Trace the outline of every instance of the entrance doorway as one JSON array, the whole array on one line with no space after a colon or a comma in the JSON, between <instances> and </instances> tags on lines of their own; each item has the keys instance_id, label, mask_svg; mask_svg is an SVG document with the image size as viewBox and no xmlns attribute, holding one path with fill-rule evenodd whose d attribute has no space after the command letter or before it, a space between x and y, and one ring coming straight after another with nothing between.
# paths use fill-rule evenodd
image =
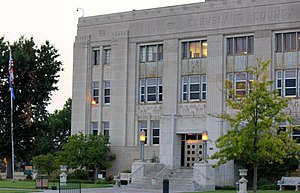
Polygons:
<instances>
[{"instance_id":1,"label":"entrance doorway","mask_svg":"<svg viewBox=\"0 0 300 193\"><path fill-rule=\"evenodd\" d=\"M202 135L200 134L184 134L183 136L182 134L181 147L181 167L188 168L192 168L194 164L202 160L203 150L202 139Z\"/></svg>"}]
</instances>

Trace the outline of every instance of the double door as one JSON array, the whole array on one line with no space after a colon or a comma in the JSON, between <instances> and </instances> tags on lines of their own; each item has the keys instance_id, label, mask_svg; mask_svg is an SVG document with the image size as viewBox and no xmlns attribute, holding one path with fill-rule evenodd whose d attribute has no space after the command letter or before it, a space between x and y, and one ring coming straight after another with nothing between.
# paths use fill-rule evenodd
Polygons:
<instances>
[{"instance_id":1,"label":"double door","mask_svg":"<svg viewBox=\"0 0 300 193\"><path fill-rule=\"evenodd\" d=\"M201 137L202 137L201 134L187 134L182 136L182 153L181 166L185 168L192 168L194 164L202 160L203 152L203 147Z\"/></svg>"}]
</instances>

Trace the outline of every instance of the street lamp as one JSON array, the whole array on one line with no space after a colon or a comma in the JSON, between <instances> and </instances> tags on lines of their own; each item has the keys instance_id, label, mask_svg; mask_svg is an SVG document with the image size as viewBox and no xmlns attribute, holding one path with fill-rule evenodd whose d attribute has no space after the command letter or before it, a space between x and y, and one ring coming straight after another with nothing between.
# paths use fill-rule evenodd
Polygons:
<instances>
[{"instance_id":1,"label":"street lamp","mask_svg":"<svg viewBox=\"0 0 300 193\"><path fill-rule=\"evenodd\" d=\"M204 130L202 134L203 148L203 163L208 163L206 158L207 156L207 148L208 134L207 130Z\"/></svg>"},{"instance_id":2,"label":"street lamp","mask_svg":"<svg viewBox=\"0 0 300 193\"><path fill-rule=\"evenodd\" d=\"M143 129L140 133L140 148L141 146L140 153L140 160L143 161L144 161L144 147L146 139L146 134L144 130Z\"/></svg>"}]
</instances>

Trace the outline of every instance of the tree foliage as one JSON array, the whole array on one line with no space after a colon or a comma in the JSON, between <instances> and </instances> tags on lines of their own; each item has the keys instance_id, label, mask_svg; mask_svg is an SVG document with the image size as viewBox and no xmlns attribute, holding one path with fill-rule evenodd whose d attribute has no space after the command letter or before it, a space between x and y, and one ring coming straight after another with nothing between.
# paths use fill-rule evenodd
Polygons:
<instances>
[{"instance_id":1,"label":"tree foliage","mask_svg":"<svg viewBox=\"0 0 300 193\"><path fill-rule=\"evenodd\" d=\"M53 156L54 155L49 153L45 155L42 154L38 156L36 156L32 158L32 162L34 167L34 169L38 171L38 174L47 174L49 176L54 170L58 168L58 165L56 164L55 157Z\"/></svg>"},{"instance_id":2,"label":"tree foliage","mask_svg":"<svg viewBox=\"0 0 300 193\"><path fill-rule=\"evenodd\" d=\"M288 99L279 97L277 92L270 90L274 82L268 80L268 68L270 61L258 61L258 64L251 68L247 68L246 70L249 75L253 75L253 80L247 80L247 85L249 85L251 90L247 95L241 96L236 95L232 87L232 82L228 81L226 83L227 95L227 112L221 115L220 117L230 122L232 129L226 134L222 136L217 140L216 145L219 151L214 154L213 158L219 158L219 165L230 160L239 160L253 166L253 191L256 192L257 188L257 171L258 165L268 163L282 163L284 158L295 156L297 151L299 150L299 146L291 138L291 128L287 127L284 131L279 127L279 123L292 121L291 120L290 116L283 111L288 107Z\"/></svg>"},{"instance_id":3,"label":"tree foliage","mask_svg":"<svg viewBox=\"0 0 300 193\"><path fill-rule=\"evenodd\" d=\"M62 150L57 154L59 163L66 165L70 168L90 168L90 166L103 167L107 168L111 167L111 161L116 158L110 151L108 137L106 136L89 134L91 135L84 135L81 133L69 137L68 142L62 145Z\"/></svg>"},{"instance_id":4,"label":"tree foliage","mask_svg":"<svg viewBox=\"0 0 300 193\"><path fill-rule=\"evenodd\" d=\"M46 117L43 123L42 124L42 129L40 129L36 138L34 151L34 155L45 154L50 153L54 153L60 150L61 150L62 144L66 143L68 138L71 133L71 105L72 101L70 97L64 105L62 110L55 110L55 112Z\"/></svg>"},{"instance_id":5,"label":"tree foliage","mask_svg":"<svg viewBox=\"0 0 300 193\"><path fill-rule=\"evenodd\" d=\"M56 84L59 77L58 72L62 70L61 63L58 59L59 55L56 49L47 41L40 46L36 45L32 37L29 39L22 37L17 41L11 44L2 37L0 40L0 77L1 81L0 88L0 146L1 158L5 157L9 160L8 174L8 178L12 177L11 169L11 137L10 133L11 129L10 124L11 119L10 118L10 96L8 78L8 72L9 46L11 50L14 63L14 88L15 98L13 108L14 135L15 147L15 160L28 160L33 149L33 145L38 129L46 116L47 112L46 108L49 103L52 91L57 90Z\"/></svg>"}]
</instances>

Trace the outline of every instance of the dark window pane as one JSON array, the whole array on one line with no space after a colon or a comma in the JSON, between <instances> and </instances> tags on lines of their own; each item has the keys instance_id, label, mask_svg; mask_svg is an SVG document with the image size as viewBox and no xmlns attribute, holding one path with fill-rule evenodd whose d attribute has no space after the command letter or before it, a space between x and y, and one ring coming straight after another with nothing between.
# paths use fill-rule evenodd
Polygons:
<instances>
[{"instance_id":1,"label":"dark window pane","mask_svg":"<svg viewBox=\"0 0 300 193\"><path fill-rule=\"evenodd\" d=\"M276 52L282 52L282 34L276 34Z\"/></svg>"},{"instance_id":2,"label":"dark window pane","mask_svg":"<svg viewBox=\"0 0 300 193\"><path fill-rule=\"evenodd\" d=\"M200 91L199 84L192 84L194 85L190 85L190 90L191 92L196 91Z\"/></svg>"},{"instance_id":3,"label":"dark window pane","mask_svg":"<svg viewBox=\"0 0 300 193\"><path fill-rule=\"evenodd\" d=\"M285 95L288 96L292 96L296 95L296 88L291 88L289 89L285 89Z\"/></svg>"},{"instance_id":4,"label":"dark window pane","mask_svg":"<svg viewBox=\"0 0 300 193\"><path fill-rule=\"evenodd\" d=\"M162 93L163 91L163 87L161 86L159 86L159 93Z\"/></svg>"},{"instance_id":5,"label":"dark window pane","mask_svg":"<svg viewBox=\"0 0 300 193\"><path fill-rule=\"evenodd\" d=\"M288 87L296 87L296 79L289 79L285 80L285 86Z\"/></svg>"},{"instance_id":6,"label":"dark window pane","mask_svg":"<svg viewBox=\"0 0 300 193\"><path fill-rule=\"evenodd\" d=\"M105 103L110 103L110 97L105 97Z\"/></svg>"},{"instance_id":7,"label":"dark window pane","mask_svg":"<svg viewBox=\"0 0 300 193\"><path fill-rule=\"evenodd\" d=\"M277 80L277 87L281 87L281 80Z\"/></svg>"},{"instance_id":8,"label":"dark window pane","mask_svg":"<svg viewBox=\"0 0 300 193\"><path fill-rule=\"evenodd\" d=\"M153 136L159 136L159 131L161 130L157 129L153 129Z\"/></svg>"},{"instance_id":9,"label":"dark window pane","mask_svg":"<svg viewBox=\"0 0 300 193\"><path fill-rule=\"evenodd\" d=\"M199 93L192 93L190 94L190 98L191 100L195 99L199 99L200 95Z\"/></svg>"},{"instance_id":10,"label":"dark window pane","mask_svg":"<svg viewBox=\"0 0 300 193\"><path fill-rule=\"evenodd\" d=\"M159 144L159 138L153 138L153 144Z\"/></svg>"},{"instance_id":11,"label":"dark window pane","mask_svg":"<svg viewBox=\"0 0 300 193\"><path fill-rule=\"evenodd\" d=\"M156 101L156 95L148 95L147 97L147 101Z\"/></svg>"},{"instance_id":12,"label":"dark window pane","mask_svg":"<svg viewBox=\"0 0 300 193\"><path fill-rule=\"evenodd\" d=\"M206 91L206 84L203 84L202 87L202 91Z\"/></svg>"},{"instance_id":13,"label":"dark window pane","mask_svg":"<svg viewBox=\"0 0 300 193\"><path fill-rule=\"evenodd\" d=\"M148 87L147 90L148 93L156 93L156 87Z\"/></svg>"},{"instance_id":14,"label":"dark window pane","mask_svg":"<svg viewBox=\"0 0 300 193\"><path fill-rule=\"evenodd\" d=\"M248 39L248 54L253 54L254 52L254 36L249 36Z\"/></svg>"},{"instance_id":15,"label":"dark window pane","mask_svg":"<svg viewBox=\"0 0 300 193\"><path fill-rule=\"evenodd\" d=\"M110 89L105 89L105 93L106 97L108 95L110 95Z\"/></svg>"},{"instance_id":16,"label":"dark window pane","mask_svg":"<svg viewBox=\"0 0 300 193\"><path fill-rule=\"evenodd\" d=\"M281 89L277 89L278 91L278 96L282 96L282 90Z\"/></svg>"},{"instance_id":17,"label":"dark window pane","mask_svg":"<svg viewBox=\"0 0 300 193\"><path fill-rule=\"evenodd\" d=\"M162 101L163 99L163 95L161 95L163 94L159 95L159 101Z\"/></svg>"}]
</instances>

